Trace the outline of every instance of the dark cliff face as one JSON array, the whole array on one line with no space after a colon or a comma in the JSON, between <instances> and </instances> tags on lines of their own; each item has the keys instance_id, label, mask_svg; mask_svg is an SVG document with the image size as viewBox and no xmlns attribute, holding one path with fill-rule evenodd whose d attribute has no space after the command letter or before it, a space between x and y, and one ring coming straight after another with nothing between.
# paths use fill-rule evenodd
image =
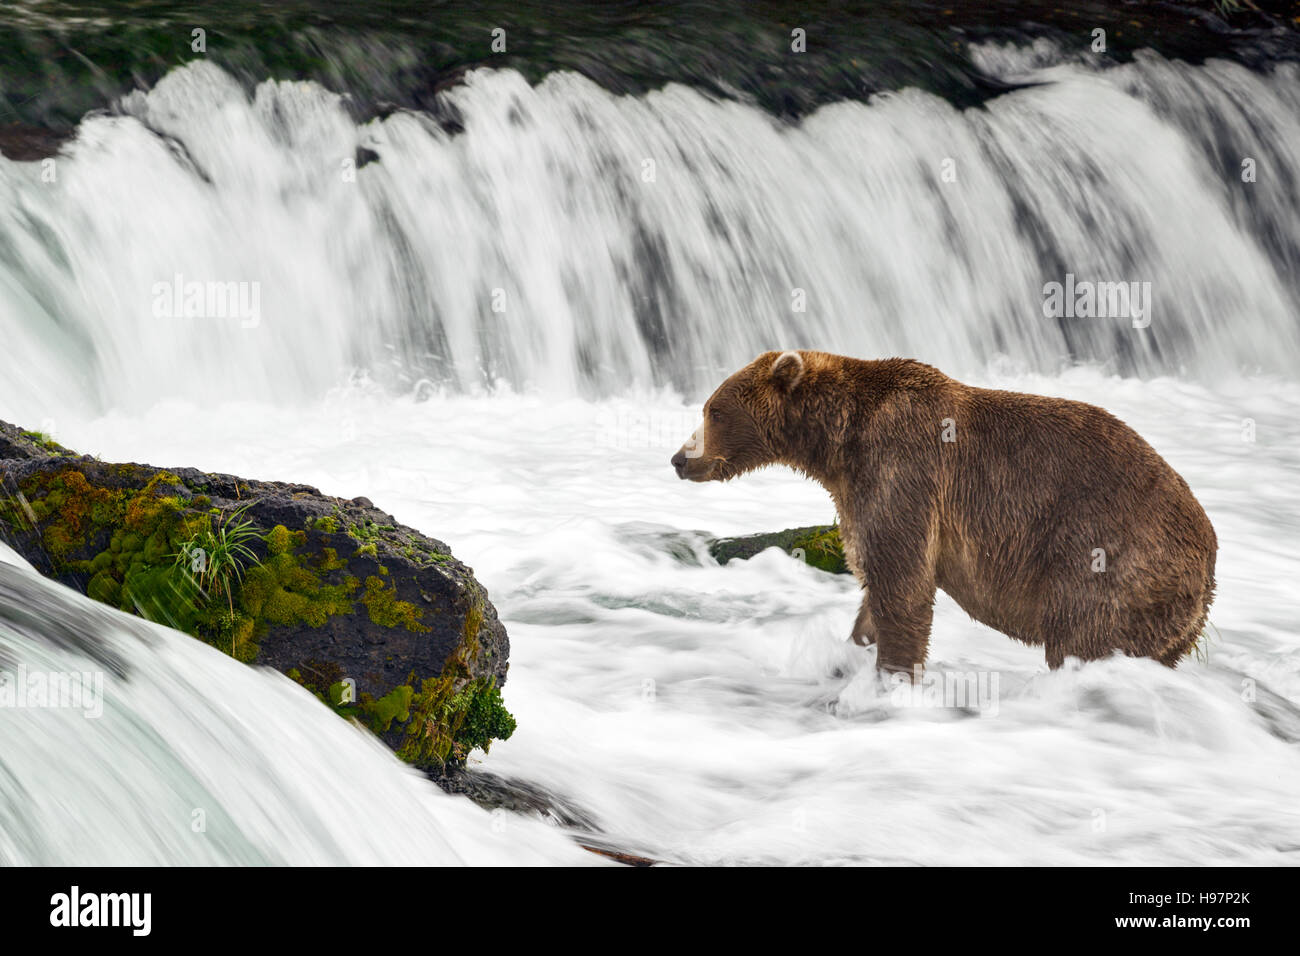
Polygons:
<instances>
[{"instance_id":1,"label":"dark cliff face","mask_svg":"<svg viewBox=\"0 0 1300 956\"><path fill-rule=\"evenodd\" d=\"M251 480L187 468L166 469L131 463L110 463L75 454L40 435L0 422L0 535L40 571L98 600L183 630L244 661L276 668L303 684L342 714L364 721L404 758L423 766L450 763L514 729L498 695L508 668L509 640L484 589L446 544L400 524L365 499L339 500L309 486Z\"/></svg>"},{"instance_id":2,"label":"dark cliff face","mask_svg":"<svg viewBox=\"0 0 1300 956\"><path fill-rule=\"evenodd\" d=\"M794 120L827 103L909 87L928 90L961 107L975 106L1009 88L971 60L971 42L1028 43L1044 38L1078 54L1091 49L1094 29L1106 31L1106 56L1122 63L1140 48L1196 63L1208 57L1230 58L1254 67L1300 55L1296 0L1149 2L1082 0L1066 5L1040 0L853 0L810 5L773 0L745 5L714 0L667 0L654 4L509 0L470 3L399 1L376 5L319 0L267 3L243 0L148 0L130 5L80 0L48 0L37 15L22 5L0 11L0 113L0 155L27 160L53 155L87 112L110 109L131 90L149 88L176 65L201 60L218 65L250 88L268 78L314 81L345 95L360 119L404 108L428 113L451 132L460 121L441 95L477 67L516 69L533 83L558 70L577 72L614 93L637 94L681 82L720 97L752 102L774 115Z\"/></svg>"}]
</instances>

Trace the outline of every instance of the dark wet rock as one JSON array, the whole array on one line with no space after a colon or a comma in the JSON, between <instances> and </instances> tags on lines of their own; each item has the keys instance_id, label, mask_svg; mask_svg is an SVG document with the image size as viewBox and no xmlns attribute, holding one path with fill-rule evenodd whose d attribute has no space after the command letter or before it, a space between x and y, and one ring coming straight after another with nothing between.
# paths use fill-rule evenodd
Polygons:
<instances>
[{"instance_id":1,"label":"dark wet rock","mask_svg":"<svg viewBox=\"0 0 1300 956\"><path fill-rule=\"evenodd\" d=\"M406 760L428 767L453 763L513 731L514 721L501 705L499 688L506 678L510 642L485 590L445 543L404 526L365 498L339 499L306 485L254 480L184 468L160 469L150 465L105 462L78 455L43 436L0 422L0 535L41 572L100 601L183 630L244 661L274 667L301 683L342 715L363 721ZM219 575L222 535L244 547L239 570Z\"/></svg>"},{"instance_id":2,"label":"dark wet rock","mask_svg":"<svg viewBox=\"0 0 1300 956\"><path fill-rule=\"evenodd\" d=\"M509 779L487 771L457 767L428 771L427 776L445 792L466 796L485 809L492 810L500 809L515 813L534 815L566 828L590 832L596 831L597 825L591 815L544 788L525 781Z\"/></svg>"},{"instance_id":3,"label":"dark wet rock","mask_svg":"<svg viewBox=\"0 0 1300 956\"><path fill-rule=\"evenodd\" d=\"M628 866L641 867L653 866L660 861L627 851L602 832L594 816L545 788L526 781L509 779L490 772L462 767L449 767L441 770L427 772L427 776L447 793L466 796L484 809L534 816L567 830L584 849Z\"/></svg>"},{"instance_id":4,"label":"dark wet rock","mask_svg":"<svg viewBox=\"0 0 1300 956\"><path fill-rule=\"evenodd\" d=\"M0 155L13 161L26 162L36 161L55 156L63 145L71 136L71 132L61 132L38 126L21 123L0 124Z\"/></svg>"},{"instance_id":5,"label":"dark wet rock","mask_svg":"<svg viewBox=\"0 0 1300 956\"><path fill-rule=\"evenodd\" d=\"M747 559L769 548L776 547L822 570L839 574L851 573L846 563L837 527L833 525L810 526L738 537L714 539L709 546L710 553L721 565L736 559Z\"/></svg>"}]
</instances>

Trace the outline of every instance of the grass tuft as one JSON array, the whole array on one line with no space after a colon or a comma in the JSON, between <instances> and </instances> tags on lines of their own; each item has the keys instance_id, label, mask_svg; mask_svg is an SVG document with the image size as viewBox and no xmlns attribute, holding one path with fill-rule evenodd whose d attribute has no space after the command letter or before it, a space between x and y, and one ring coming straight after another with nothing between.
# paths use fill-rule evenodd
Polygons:
<instances>
[{"instance_id":1,"label":"grass tuft","mask_svg":"<svg viewBox=\"0 0 1300 956\"><path fill-rule=\"evenodd\" d=\"M242 580L246 566L259 564L257 556L248 545L261 537L252 522L243 517L252 502L207 524L192 535L172 557L176 565L188 571L203 594L212 597L225 597L229 611L234 614L233 595L236 584Z\"/></svg>"}]
</instances>

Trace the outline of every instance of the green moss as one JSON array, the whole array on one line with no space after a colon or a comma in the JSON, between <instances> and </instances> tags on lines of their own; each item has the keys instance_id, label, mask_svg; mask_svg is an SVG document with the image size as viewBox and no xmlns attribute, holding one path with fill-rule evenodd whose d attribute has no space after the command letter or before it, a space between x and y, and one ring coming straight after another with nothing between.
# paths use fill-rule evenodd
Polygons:
<instances>
[{"instance_id":1,"label":"green moss","mask_svg":"<svg viewBox=\"0 0 1300 956\"><path fill-rule=\"evenodd\" d=\"M239 604L248 615L256 621L283 626L302 624L312 627L321 627L330 616L354 613L352 594L360 584L355 577L345 576L340 583L327 584L294 551L306 541L304 532L290 532L282 525L277 525L264 536L270 555L262 564L248 570L240 587Z\"/></svg>"},{"instance_id":2,"label":"green moss","mask_svg":"<svg viewBox=\"0 0 1300 956\"><path fill-rule=\"evenodd\" d=\"M29 477L20 487L42 532L42 542L55 563L68 561L73 554L84 549L103 526L120 521L126 507L124 493L93 486L81 472L73 468L51 474L43 473Z\"/></svg>"},{"instance_id":3,"label":"green moss","mask_svg":"<svg viewBox=\"0 0 1300 956\"><path fill-rule=\"evenodd\" d=\"M318 570L324 571L339 570L347 567L347 561L339 558L336 549L327 547L322 549L320 558L315 564Z\"/></svg>"},{"instance_id":4,"label":"green moss","mask_svg":"<svg viewBox=\"0 0 1300 956\"><path fill-rule=\"evenodd\" d=\"M380 542L385 540L388 534L397 530L395 525L379 525L368 519L361 522L349 525L346 529L347 534L359 543L357 553L373 557L378 557L378 546Z\"/></svg>"},{"instance_id":5,"label":"green moss","mask_svg":"<svg viewBox=\"0 0 1300 956\"><path fill-rule=\"evenodd\" d=\"M145 562L152 564L166 564L169 555L173 553L168 537L168 528L160 527L145 540L142 552Z\"/></svg>"},{"instance_id":6,"label":"green moss","mask_svg":"<svg viewBox=\"0 0 1300 956\"><path fill-rule=\"evenodd\" d=\"M122 522L127 529L145 534L151 534L161 522L175 517L181 509L181 501L178 495L161 493L167 489L184 489L180 479L166 471L157 471L141 489L131 494Z\"/></svg>"},{"instance_id":7,"label":"green moss","mask_svg":"<svg viewBox=\"0 0 1300 956\"><path fill-rule=\"evenodd\" d=\"M257 657L256 635L270 625L302 623L320 627L331 615L356 612L351 594L361 587L356 577L326 584L319 575L347 567L333 549L325 549L311 567L293 553L305 543L305 535L276 525L264 538L270 557L266 565L252 567L230 597L217 603L198 588L187 569L175 567L176 555L184 543L211 525L210 499L204 496L185 501L181 479L166 471L149 472L128 464L113 467L114 479L128 482L149 476L141 488L121 490L99 487L76 468L35 475L20 489L34 501L33 512L56 573L77 572L89 575L88 594L93 598L190 633L245 661ZM9 510L16 510L18 502L7 499Z\"/></svg>"},{"instance_id":8,"label":"green moss","mask_svg":"<svg viewBox=\"0 0 1300 956\"><path fill-rule=\"evenodd\" d=\"M432 564L444 564L452 560L452 555L437 551L431 547L420 542L403 546L402 553L409 561L419 566L426 567Z\"/></svg>"},{"instance_id":9,"label":"green moss","mask_svg":"<svg viewBox=\"0 0 1300 956\"><path fill-rule=\"evenodd\" d=\"M367 518L362 522L348 526L347 531L348 535L361 542L376 542L380 537L380 528Z\"/></svg>"},{"instance_id":10,"label":"green moss","mask_svg":"<svg viewBox=\"0 0 1300 956\"><path fill-rule=\"evenodd\" d=\"M792 554L798 549L797 556L815 567L833 573L849 573L837 525L824 525L789 529L777 532L756 534L733 538L716 539L709 544L709 552L721 565L737 559L748 559L768 548L775 547Z\"/></svg>"},{"instance_id":11,"label":"green moss","mask_svg":"<svg viewBox=\"0 0 1300 956\"><path fill-rule=\"evenodd\" d=\"M440 678L422 681L420 693L411 706L412 719L409 732L396 752L400 758L417 766L440 767L450 762L463 762L474 749L488 750L493 739L508 739L516 728L516 720L505 707L494 678L481 676L455 691L456 675L445 672Z\"/></svg>"},{"instance_id":12,"label":"green moss","mask_svg":"<svg viewBox=\"0 0 1300 956\"><path fill-rule=\"evenodd\" d=\"M337 520L330 516L321 516L310 523L310 526L315 530L326 533L337 533L339 525Z\"/></svg>"},{"instance_id":13,"label":"green moss","mask_svg":"<svg viewBox=\"0 0 1300 956\"><path fill-rule=\"evenodd\" d=\"M30 506L21 492L11 497L0 498L0 524L13 529L26 529L35 526L35 519L27 517Z\"/></svg>"},{"instance_id":14,"label":"green moss","mask_svg":"<svg viewBox=\"0 0 1300 956\"><path fill-rule=\"evenodd\" d=\"M87 588L87 595L93 599L114 606L118 605L121 599L121 584L107 570L101 570L90 579Z\"/></svg>"},{"instance_id":15,"label":"green moss","mask_svg":"<svg viewBox=\"0 0 1300 956\"><path fill-rule=\"evenodd\" d=\"M798 538L792 543L791 550L802 549L805 562L821 570L839 574L848 571L842 543L836 525L832 527Z\"/></svg>"},{"instance_id":16,"label":"green moss","mask_svg":"<svg viewBox=\"0 0 1300 956\"><path fill-rule=\"evenodd\" d=\"M394 720L405 723L410 717L409 709L414 695L414 689L409 685L401 685L377 700L365 702L361 709L368 719L372 731L378 734L387 732Z\"/></svg>"},{"instance_id":17,"label":"green moss","mask_svg":"<svg viewBox=\"0 0 1300 956\"><path fill-rule=\"evenodd\" d=\"M401 627L414 632L428 632L431 628L421 623L423 611L410 602L398 600L396 586L386 586L380 577L372 575L366 578L365 591L361 599L367 609L371 622L386 627Z\"/></svg>"},{"instance_id":18,"label":"green moss","mask_svg":"<svg viewBox=\"0 0 1300 956\"><path fill-rule=\"evenodd\" d=\"M466 644L473 653L477 653L478 645L477 638L484 617L483 600L481 595L475 594L467 611L462 628L462 635Z\"/></svg>"},{"instance_id":19,"label":"green moss","mask_svg":"<svg viewBox=\"0 0 1300 956\"><path fill-rule=\"evenodd\" d=\"M38 431L21 431L20 436L47 450L54 452L62 452L67 450L53 440L48 434Z\"/></svg>"},{"instance_id":20,"label":"green moss","mask_svg":"<svg viewBox=\"0 0 1300 956\"><path fill-rule=\"evenodd\" d=\"M236 614L230 631L231 655L237 659L250 664L257 656L259 648L255 641L256 623L252 618L242 615Z\"/></svg>"},{"instance_id":21,"label":"green moss","mask_svg":"<svg viewBox=\"0 0 1300 956\"><path fill-rule=\"evenodd\" d=\"M328 689L342 684L343 676L341 668L333 662L323 662L314 658L301 662L300 667L292 667L286 674L327 703L334 704L338 702L338 698L329 696L320 690L321 686ZM306 670L305 676L301 670Z\"/></svg>"},{"instance_id":22,"label":"green moss","mask_svg":"<svg viewBox=\"0 0 1300 956\"><path fill-rule=\"evenodd\" d=\"M305 542L305 536L301 532L292 533L283 525L277 525L264 536L270 555L281 555L292 551L295 547L299 546Z\"/></svg>"},{"instance_id":23,"label":"green moss","mask_svg":"<svg viewBox=\"0 0 1300 956\"><path fill-rule=\"evenodd\" d=\"M343 701L343 678L338 666L315 661L304 665L313 676L309 681L297 667L285 672L343 718L359 720L380 736L396 729L402 734L397 753L402 760L424 767L439 767L463 761L475 748L487 751L494 739L507 739L516 729L516 722L506 709L493 679L484 677L464 684L458 666L453 666L437 678L422 680L419 694L414 689L415 675L377 699L364 692L358 702Z\"/></svg>"},{"instance_id":24,"label":"green moss","mask_svg":"<svg viewBox=\"0 0 1300 956\"><path fill-rule=\"evenodd\" d=\"M450 762L463 762L474 749L488 750L493 739L507 739L513 734L517 722L505 707L493 676L471 678L471 664L480 652L479 635L485 615L485 598L479 590L472 594L462 628L462 641L449 656L439 678L422 680L421 690L411 706L412 718L405 737L397 751L399 757L418 766L441 767Z\"/></svg>"},{"instance_id":25,"label":"green moss","mask_svg":"<svg viewBox=\"0 0 1300 956\"><path fill-rule=\"evenodd\" d=\"M491 742L495 739L505 740L511 737L517 726L516 720L506 708L494 678L480 678L459 692L452 702L452 710L463 715L456 738L458 748L466 753L474 749L489 750Z\"/></svg>"}]
</instances>

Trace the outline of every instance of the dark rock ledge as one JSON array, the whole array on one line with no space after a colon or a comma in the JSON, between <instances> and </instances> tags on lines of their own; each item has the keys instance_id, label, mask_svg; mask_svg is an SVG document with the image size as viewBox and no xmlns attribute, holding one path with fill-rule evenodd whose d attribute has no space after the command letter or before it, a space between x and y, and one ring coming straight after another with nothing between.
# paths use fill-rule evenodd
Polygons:
<instances>
[{"instance_id":1,"label":"dark rock ledge","mask_svg":"<svg viewBox=\"0 0 1300 956\"><path fill-rule=\"evenodd\" d=\"M768 533L762 533L738 537L713 539L708 546L709 553L722 565L736 559L748 559L768 548L776 547L822 570L838 574L851 573L846 563L837 525L803 527Z\"/></svg>"}]
</instances>

